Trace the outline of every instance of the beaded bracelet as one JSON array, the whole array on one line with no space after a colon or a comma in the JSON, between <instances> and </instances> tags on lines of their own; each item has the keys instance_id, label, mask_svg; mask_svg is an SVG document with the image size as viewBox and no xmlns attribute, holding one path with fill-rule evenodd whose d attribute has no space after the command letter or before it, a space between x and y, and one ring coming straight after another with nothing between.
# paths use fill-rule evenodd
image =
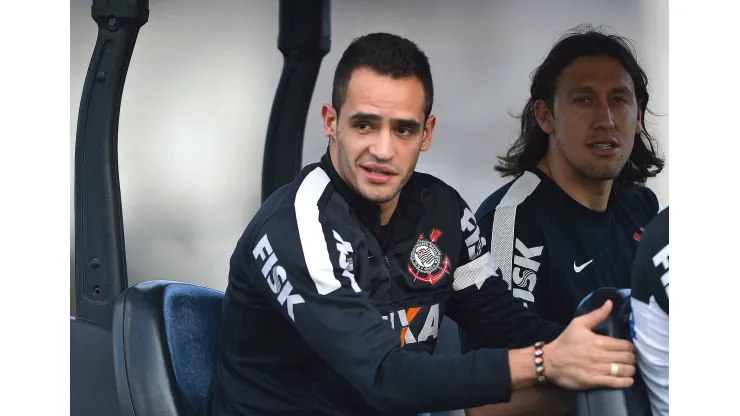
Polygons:
<instances>
[{"instance_id":1,"label":"beaded bracelet","mask_svg":"<svg viewBox=\"0 0 740 416\"><path fill-rule=\"evenodd\" d=\"M544 362L544 354L543 350L544 342L540 341L535 344L535 350L534 357L535 368L537 376L537 380L539 384L544 384L548 381L545 375Z\"/></svg>"}]
</instances>

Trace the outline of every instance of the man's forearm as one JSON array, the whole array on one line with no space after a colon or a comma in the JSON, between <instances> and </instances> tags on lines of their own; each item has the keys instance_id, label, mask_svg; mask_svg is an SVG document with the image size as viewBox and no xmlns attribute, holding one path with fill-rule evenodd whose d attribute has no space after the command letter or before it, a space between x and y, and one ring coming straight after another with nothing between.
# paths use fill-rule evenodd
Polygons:
<instances>
[{"instance_id":1,"label":"man's forearm","mask_svg":"<svg viewBox=\"0 0 740 416\"><path fill-rule=\"evenodd\" d=\"M534 356L535 347L528 347L508 351L511 378L512 390L514 392L535 386L537 383L537 376L534 362L535 354Z\"/></svg>"}]
</instances>

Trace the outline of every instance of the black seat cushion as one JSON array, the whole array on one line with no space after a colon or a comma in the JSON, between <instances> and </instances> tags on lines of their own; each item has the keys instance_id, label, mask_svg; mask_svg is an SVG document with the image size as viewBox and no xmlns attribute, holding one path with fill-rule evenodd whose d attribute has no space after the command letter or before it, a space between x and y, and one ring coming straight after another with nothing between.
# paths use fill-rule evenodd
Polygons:
<instances>
[{"instance_id":1,"label":"black seat cushion","mask_svg":"<svg viewBox=\"0 0 740 416\"><path fill-rule=\"evenodd\" d=\"M113 332L115 366L120 405L124 415L146 416L155 415L192 416L204 414L207 391L214 368L217 354L223 293L212 289L185 283L165 281L148 281L129 288L121 294L115 306Z\"/></svg>"}]
</instances>

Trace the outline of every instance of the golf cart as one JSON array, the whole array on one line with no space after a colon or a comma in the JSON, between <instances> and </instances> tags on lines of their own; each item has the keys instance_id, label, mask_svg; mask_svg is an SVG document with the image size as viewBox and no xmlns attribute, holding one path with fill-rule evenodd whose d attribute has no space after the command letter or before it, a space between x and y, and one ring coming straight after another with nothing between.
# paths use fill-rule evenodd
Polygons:
<instances>
[{"instance_id":1,"label":"golf cart","mask_svg":"<svg viewBox=\"0 0 740 416\"><path fill-rule=\"evenodd\" d=\"M86 75L79 109L75 153L75 257L74 264L76 312L70 319L71 414L75 416L100 415L169 415L178 416L203 415L206 395L218 347L222 293L216 290L181 282L149 280L129 288L126 267L126 255L117 159L118 125L124 83L139 31L149 20L149 0L92 0L91 16L98 26L97 40ZM303 135L308 109L323 58L330 50L330 0L279 0L279 26L278 47L284 57L284 64L267 127L263 160L261 197L263 201L275 190L293 179L302 166ZM580 393L578 415L626 415L629 400L623 391L599 391ZM440 336L440 350L453 349L456 341L456 326L448 319ZM607 334L616 335L623 326L624 311L615 314L606 327ZM624 306L624 293L604 290L600 295L622 300Z\"/></svg>"}]
</instances>

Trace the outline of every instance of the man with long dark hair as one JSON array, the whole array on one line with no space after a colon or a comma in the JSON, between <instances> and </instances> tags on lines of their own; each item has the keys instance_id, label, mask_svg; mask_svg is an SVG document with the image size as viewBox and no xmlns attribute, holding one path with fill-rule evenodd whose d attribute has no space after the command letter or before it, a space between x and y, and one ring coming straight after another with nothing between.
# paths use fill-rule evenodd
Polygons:
<instances>
[{"instance_id":1,"label":"man with long dark hair","mask_svg":"<svg viewBox=\"0 0 740 416\"><path fill-rule=\"evenodd\" d=\"M566 325L572 320L579 302L593 290L603 287L630 288L631 267L643 228L659 212L659 203L654 193L643 184L662 170L665 162L657 155L655 139L648 133L645 122L649 98L646 74L640 66L627 39L587 27L578 28L559 40L533 75L529 98L521 115L521 134L495 169L504 176L514 177L511 181L488 197L477 210L476 216L483 235L490 238L492 264L501 274L515 298L542 317ZM537 414L538 400L514 400L509 405L472 410L470 414L518 414ZM516 402L531 404L529 409L515 408ZM477 348L472 341L466 340L464 350ZM544 398L540 389L526 394ZM554 415L551 401L544 412Z\"/></svg>"}]
</instances>

